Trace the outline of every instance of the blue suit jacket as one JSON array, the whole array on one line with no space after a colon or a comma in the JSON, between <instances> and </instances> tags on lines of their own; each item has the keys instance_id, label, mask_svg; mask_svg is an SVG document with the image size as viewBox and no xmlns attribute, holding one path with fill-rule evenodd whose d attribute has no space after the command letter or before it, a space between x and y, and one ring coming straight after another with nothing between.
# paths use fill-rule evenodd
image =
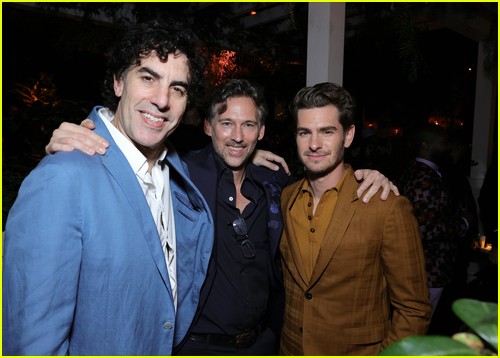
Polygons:
<instances>
[{"instance_id":1,"label":"blue suit jacket","mask_svg":"<svg viewBox=\"0 0 500 358\"><path fill-rule=\"evenodd\" d=\"M170 170L170 181L174 211L177 242L178 308L175 313L167 270L157 230L144 195L133 171L94 109L90 117L96 125L96 132L112 143L104 156L88 156L80 152L59 153L44 158L23 183L6 225L3 274L3 355L170 355L173 347L183 339L193 319L199 300L199 293L205 277L213 244L213 221L208 206L198 190L189 179L186 169L173 148L169 148L167 160Z\"/></svg>"},{"instance_id":2,"label":"blue suit jacket","mask_svg":"<svg viewBox=\"0 0 500 358\"><path fill-rule=\"evenodd\" d=\"M267 324L275 333L277 337L280 335L284 308L284 292L278 250L283 224L280 202L282 189L292 181L282 168L276 172L264 167L256 167L250 163L254 168L253 174L256 181L261 184L266 196L267 220L267 236L269 240L271 254L270 258L272 270L271 275L271 286L270 299L267 320ZM188 167L192 180L200 190L207 202L213 215L216 211L217 199L217 183L218 177L216 159L216 154L211 143L200 150L189 152L182 157ZM205 284L200 300L202 308L206 299L216 273L216 266L212 259Z\"/></svg>"}]
</instances>

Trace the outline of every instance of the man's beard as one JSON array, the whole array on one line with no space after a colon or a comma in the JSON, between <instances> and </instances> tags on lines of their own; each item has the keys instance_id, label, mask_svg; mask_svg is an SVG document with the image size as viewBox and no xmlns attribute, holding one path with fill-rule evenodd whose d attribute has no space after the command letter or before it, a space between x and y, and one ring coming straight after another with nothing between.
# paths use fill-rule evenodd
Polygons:
<instances>
[{"instance_id":1,"label":"man's beard","mask_svg":"<svg viewBox=\"0 0 500 358\"><path fill-rule=\"evenodd\" d=\"M307 175L309 179L314 180L319 179L326 176L332 172L342 163L344 156L344 141L342 141L342 143L340 147L337 151L337 155L332 163L323 168L318 169L316 170L312 170L306 167L306 169Z\"/></svg>"}]
</instances>

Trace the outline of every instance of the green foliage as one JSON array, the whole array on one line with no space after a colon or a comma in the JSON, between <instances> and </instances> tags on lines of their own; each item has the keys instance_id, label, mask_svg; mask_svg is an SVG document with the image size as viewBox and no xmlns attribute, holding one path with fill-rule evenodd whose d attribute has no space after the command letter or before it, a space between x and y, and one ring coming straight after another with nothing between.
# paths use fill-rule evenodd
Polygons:
<instances>
[{"instance_id":1,"label":"green foliage","mask_svg":"<svg viewBox=\"0 0 500 358\"><path fill-rule=\"evenodd\" d=\"M445 336L413 336L411 337L407 337L388 346L380 355L385 356L398 356L405 355L428 356L443 356L447 355L460 356L472 356L477 355L477 351L463 344Z\"/></svg>"},{"instance_id":2,"label":"green foliage","mask_svg":"<svg viewBox=\"0 0 500 358\"><path fill-rule=\"evenodd\" d=\"M498 352L498 305L494 303L485 302L469 299L461 299L454 302L452 306L454 313L474 331L485 341Z\"/></svg>"},{"instance_id":3,"label":"green foliage","mask_svg":"<svg viewBox=\"0 0 500 358\"><path fill-rule=\"evenodd\" d=\"M471 333L464 334L462 333L454 335L452 338L444 336L413 336L402 339L388 346L380 355L387 356L400 356L404 355L421 356L466 356L489 355L495 355L498 350L498 305L494 303L483 302L471 299L459 299L453 303L452 308L455 314L471 328L479 337L478 337ZM480 336L491 347L485 347L483 343L479 338Z\"/></svg>"}]
</instances>

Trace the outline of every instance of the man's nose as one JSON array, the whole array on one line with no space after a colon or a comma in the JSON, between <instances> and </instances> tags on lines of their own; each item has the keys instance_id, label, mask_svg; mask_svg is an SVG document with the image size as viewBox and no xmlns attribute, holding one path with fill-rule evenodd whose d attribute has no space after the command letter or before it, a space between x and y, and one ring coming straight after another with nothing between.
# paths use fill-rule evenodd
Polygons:
<instances>
[{"instance_id":1,"label":"man's nose","mask_svg":"<svg viewBox=\"0 0 500 358\"><path fill-rule=\"evenodd\" d=\"M319 136L315 134L312 134L310 138L310 141L309 146L311 150L315 151L321 148L322 144L321 145L321 140Z\"/></svg>"},{"instance_id":2,"label":"man's nose","mask_svg":"<svg viewBox=\"0 0 500 358\"><path fill-rule=\"evenodd\" d=\"M151 103L155 105L160 109L162 110L166 108L168 108L170 96L169 87L165 88L164 86L159 86L159 87L155 89L154 93L150 98Z\"/></svg>"},{"instance_id":3,"label":"man's nose","mask_svg":"<svg viewBox=\"0 0 500 358\"><path fill-rule=\"evenodd\" d=\"M235 125L231 134L232 134L232 140L233 140L237 142L242 142L243 140L243 131L241 126L237 125Z\"/></svg>"}]
</instances>

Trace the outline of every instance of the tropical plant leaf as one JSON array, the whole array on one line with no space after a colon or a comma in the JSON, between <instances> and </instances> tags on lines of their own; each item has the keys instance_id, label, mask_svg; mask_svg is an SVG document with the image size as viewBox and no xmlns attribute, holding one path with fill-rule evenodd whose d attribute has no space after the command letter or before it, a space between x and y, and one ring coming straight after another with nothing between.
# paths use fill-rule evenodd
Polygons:
<instances>
[{"instance_id":1,"label":"tropical plant leaf","mask_svg":"<svg viewBox=\"0 0 500 358\"><path fill-rule=\"evenodd\" d=\"M466 345L471 348L481 350L484 348L484 344L482 340L476 335L472 333L464 332L455 333L452 337L453 340L460 342Z\"/></svg>"},{"instance_id":2,"label":"tropical plant leaf","mask_svg":"<svg viewBox=\"0 0 500 358\"><path fill-rule=\"evenodd\" d=\"M483 339L497 351L498 351L498 305L494 303L484 302L471 299L459 299L452 304L452 308L455 314L463 321Z\"/></svg>"},{"instance_id":3,"label":"tropical plant leaf","mask_svg":"<svg viewBox=\"0 0 500 358\"><path fill-rule=\"evenodd\" d=\"M477 350L470 348L465 345L446 336L410 336L395 342L382 351L379 355L386 356L405 356L409 355L414 356L472 356L481 354Z\"/></svg>"}]
</instances>

